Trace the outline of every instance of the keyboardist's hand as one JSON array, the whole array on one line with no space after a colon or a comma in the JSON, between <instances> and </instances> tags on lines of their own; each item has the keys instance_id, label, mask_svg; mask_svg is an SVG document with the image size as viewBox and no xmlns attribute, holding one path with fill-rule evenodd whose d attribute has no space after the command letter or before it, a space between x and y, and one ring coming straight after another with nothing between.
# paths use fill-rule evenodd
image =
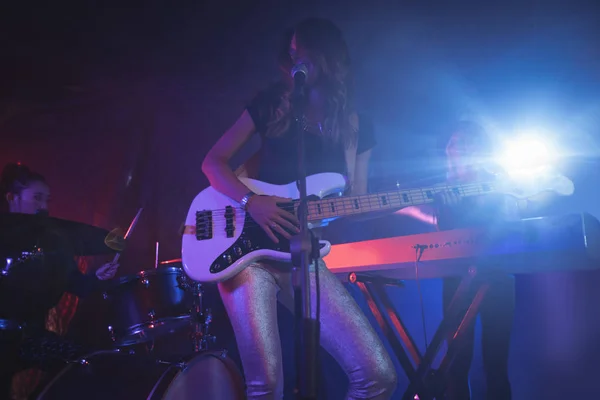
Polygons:
<instances>
[{"instance_id":1,"label":"keyboardist's hand","mask_svg":"<svg viewBox=\"0 0 600 400\"><path fill-rule=\"evenodd\" d=\"M458 205L461 201L461 197L454 193L450 191L443 191L436 194L435 197L436 202L439 206L446 207L452 207Z\"/></svg>"}]
</instances>

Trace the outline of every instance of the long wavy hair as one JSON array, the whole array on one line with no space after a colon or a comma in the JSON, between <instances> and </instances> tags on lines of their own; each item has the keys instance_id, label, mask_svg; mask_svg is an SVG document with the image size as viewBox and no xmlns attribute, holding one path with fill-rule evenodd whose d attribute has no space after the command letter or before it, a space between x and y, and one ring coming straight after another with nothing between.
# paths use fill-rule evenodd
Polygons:
<instances>
[{"instance_id":1,"label":"long wavy hair","mask_svg":"<svg viewBox=\"0 0 600 400\"><path fill-rule=\"evenodd\" d=\"M290 75L293 62L289 52L292 38L295 34L297 45L302 47L309 51L313 62L319 70L319 79L318 83L326 92L326 117L323 123L323 132L335 142L341 142L348 148L356 143L358 128L358 121L354 105L354 86L351 62L347 45L340 29L330 20L319 18L308 18L286 32L279 54L279 64L282 75L281 101L272 114L270 121L267 125L266 135L273 137L281 136L288 130L291 120L291 109L290 96L293 85L293 80Z\"/></svg>"}]
</instances>

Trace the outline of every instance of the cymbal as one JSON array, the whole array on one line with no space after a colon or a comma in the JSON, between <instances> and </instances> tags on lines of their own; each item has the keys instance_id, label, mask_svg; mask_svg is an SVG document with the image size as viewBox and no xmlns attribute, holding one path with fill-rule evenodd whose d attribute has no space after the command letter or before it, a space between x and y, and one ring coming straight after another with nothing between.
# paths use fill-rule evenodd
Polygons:
<instances>
[{"instance_id":1,"label":"cymbal","mask_svg":"<svg viewBox=\"0 0 600 400\"><path fill-rule=\"evenodd\" d=\"M7 252L29 251L38 244L39 240L45 235L53 234L68 242L69 247L75 256L87 256L111 254L121 250L123 246L108 246L105 240L109 234L109 230L78 222L41 215L37 215L14 213L0 213L0 250ZM51 251L56 249L44 247L43 251Z\"/></svg>"}]
</instances>

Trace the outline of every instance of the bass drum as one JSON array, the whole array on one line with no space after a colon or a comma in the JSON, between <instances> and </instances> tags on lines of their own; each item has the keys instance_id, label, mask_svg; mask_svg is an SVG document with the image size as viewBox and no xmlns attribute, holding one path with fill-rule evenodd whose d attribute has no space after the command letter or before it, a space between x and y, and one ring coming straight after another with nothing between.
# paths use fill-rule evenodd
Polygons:
<instances>
[{"instance_id":1,"label":"bass drum","mask_svg":"<svg viewBox=\"0 0 600 400\"><path fill-rule=\"evenodd\" d=\"M210 351L194 353L179 363L165 363L146 356L139 356L116 350L112 352L98 352L84 359L81 363L67 365L35 398L39 400L91 399L155 400L222 399L241 400L245 398L245 388L242 375L232 361L226 355L225 351Z\"/></svg>"}]
</instances>

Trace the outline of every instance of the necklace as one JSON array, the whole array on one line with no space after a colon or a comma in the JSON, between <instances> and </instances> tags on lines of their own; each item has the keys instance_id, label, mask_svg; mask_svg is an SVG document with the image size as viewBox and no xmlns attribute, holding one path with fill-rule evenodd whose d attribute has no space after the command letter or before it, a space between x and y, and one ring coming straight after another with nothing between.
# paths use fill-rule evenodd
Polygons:
<instances>
[{"instance_id":1,"label":"necklace","mask_svg":"<svg viewBox=\"0 0 600 400\"><path fill-rule=\"evenodd\" d=\"M313 122L309 122L306 117L302 117L300 121L300 124L302 128L305 132L310 132L314 133L323 134L325 130L322 123L320 122L315 123ZM327 132L329 133L331 132L330 128Z\"/></svg>"}]
</instances>

